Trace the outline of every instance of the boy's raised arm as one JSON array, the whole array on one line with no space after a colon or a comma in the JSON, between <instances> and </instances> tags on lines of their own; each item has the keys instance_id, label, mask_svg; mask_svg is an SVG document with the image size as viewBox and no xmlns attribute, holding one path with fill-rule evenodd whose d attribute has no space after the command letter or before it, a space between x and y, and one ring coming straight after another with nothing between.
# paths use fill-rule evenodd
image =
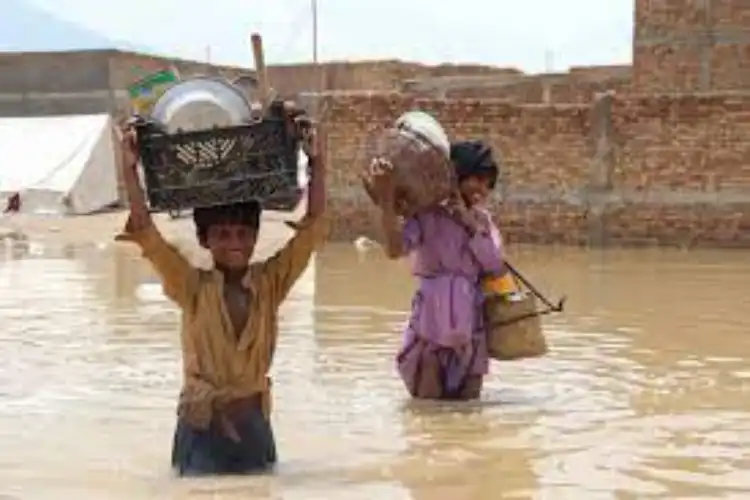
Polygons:
<instances>
[{"instance_id":1,"label":"boy's raised arm","mask_svg":"<svg viewBox=\"0 0 750 500\"><path fill-rule=\"evenodd\" d=\"M287 222L287 225L296 231L295 235L287 242L285 246L263 264L262 272L271 279L273 287L273 300L277 306L284 300L294 284L308 266L311 257L316 248L321 244L325 235L326 184L326 163L325 152L326 138L324 134L311 130L306 140L306 151L311 167L311 177L308 191L307 212L300 222Z\"/></svg>"},{"instance_id":2,"label":"boy's raised arm","mask_svg":"<svg viewBox=\"0 0 750 500\"><path fill-rule=\"evenodd\" d=\"M142 249L143 255L149 261L160 278L165 295L179 305L186 305L190 299L197 277L197 272L177 249L165 241L153 222L146 203L146 199L137 174L138 156L134 130L127 130L122 134L121 146L123 177L130 207L130 212L124 231L114 238L118 241L126 241L135 243Z\"/></svg>"}]
</instances>

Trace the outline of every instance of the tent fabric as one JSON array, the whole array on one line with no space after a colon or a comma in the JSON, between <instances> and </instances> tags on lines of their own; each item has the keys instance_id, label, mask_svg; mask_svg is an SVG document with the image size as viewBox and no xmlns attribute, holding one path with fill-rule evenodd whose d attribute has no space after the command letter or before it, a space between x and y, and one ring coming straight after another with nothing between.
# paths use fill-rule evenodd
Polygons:
<instances>
[{"instance_id":1,"label":"tent fabric","mask_svg":"<svg viewBox=\"0 0 750 500\"><path fill-rule=\"evenodd\" d=\"M4 200L14 192L20 192L22 202L21 211L35 213L82 214L94 213L118 202L118 183L112 120L108 114L90 115L17 118L0 118L0 200Z\"/></svg>"}]
</instances>

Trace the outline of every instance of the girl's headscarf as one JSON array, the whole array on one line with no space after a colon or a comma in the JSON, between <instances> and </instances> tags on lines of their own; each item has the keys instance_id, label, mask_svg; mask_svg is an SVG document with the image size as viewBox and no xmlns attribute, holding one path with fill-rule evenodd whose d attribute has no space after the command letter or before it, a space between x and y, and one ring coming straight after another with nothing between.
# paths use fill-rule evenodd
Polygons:
<instances>
[{"instance_id":1,"label":"girl's headscarf","mask_svg":"<svg viewBox=\"0 0 750 500\"><path fill-rule=\"evenodd\" d=\"M459 182L467 177L474 176L482 176L490 179L490 189L494 189L496 185L499 174L499 165L494 161L492 148L480 141L461 141L451 144L450 156Z\"/></svg>"}]
</instances>

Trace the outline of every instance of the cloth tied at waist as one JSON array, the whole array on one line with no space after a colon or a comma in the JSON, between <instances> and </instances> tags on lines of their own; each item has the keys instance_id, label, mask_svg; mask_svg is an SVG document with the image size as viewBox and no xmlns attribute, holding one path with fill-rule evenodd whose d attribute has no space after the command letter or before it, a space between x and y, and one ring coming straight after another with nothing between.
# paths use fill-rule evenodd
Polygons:
<instances>
[{"instance_id":1,"label":"cloth tied at waist","mask_svg":"<svg viewBox=\"0 0 750 500\"><path fill-rule=\"evenodd\" d=\"M178 407L178 416L192 427L198 430L207 430L210 426L215 417L227 436L239 442L239 436L232 422L233 406L243 400L259 398L262 413L266 418L270 418L271 404L270 392L272 380L266 376L261 387L245 388L240 388L229 386L219 388L208 382L198 379L189 379L181 392Z\"/></svg>"}]
</instances>

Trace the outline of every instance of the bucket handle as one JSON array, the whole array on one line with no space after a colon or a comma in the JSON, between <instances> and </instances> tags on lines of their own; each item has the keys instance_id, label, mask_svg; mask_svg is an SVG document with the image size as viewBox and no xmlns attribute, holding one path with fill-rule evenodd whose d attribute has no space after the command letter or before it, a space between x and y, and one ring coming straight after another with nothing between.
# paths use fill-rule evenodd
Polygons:
<instances>
[{"instance_id":1,"label":"bucket handle","mask_svg":"<svg viewBox=\"0 0 750 500\"><path fill-rule=\"evenodd\" d=\"M563 312L567 297L563 296L554 304L541 292L527 279L512 265L506 260L505 264L508 270L513 276L514 280L521 283L539 299L548 308L548 312Z\"/></svg>"},{"instance_id":2,"label":"bucket handle","mask_svg":"<svg viewBox=\"0 0 750 500\"><path fill-rule=\"evenodd\" d=\"M561 297L557 303L553 303L514 267L509 262L505 261L506 268L508 269L517 285L523 285L546 306L546 308L528 313L500 322L493 322L490 326L494 327L499 326L505 326L519 322L530 318L542 316L552 313L563 312L566 300L565 296Z\"/></svg>"}]
</instances>

